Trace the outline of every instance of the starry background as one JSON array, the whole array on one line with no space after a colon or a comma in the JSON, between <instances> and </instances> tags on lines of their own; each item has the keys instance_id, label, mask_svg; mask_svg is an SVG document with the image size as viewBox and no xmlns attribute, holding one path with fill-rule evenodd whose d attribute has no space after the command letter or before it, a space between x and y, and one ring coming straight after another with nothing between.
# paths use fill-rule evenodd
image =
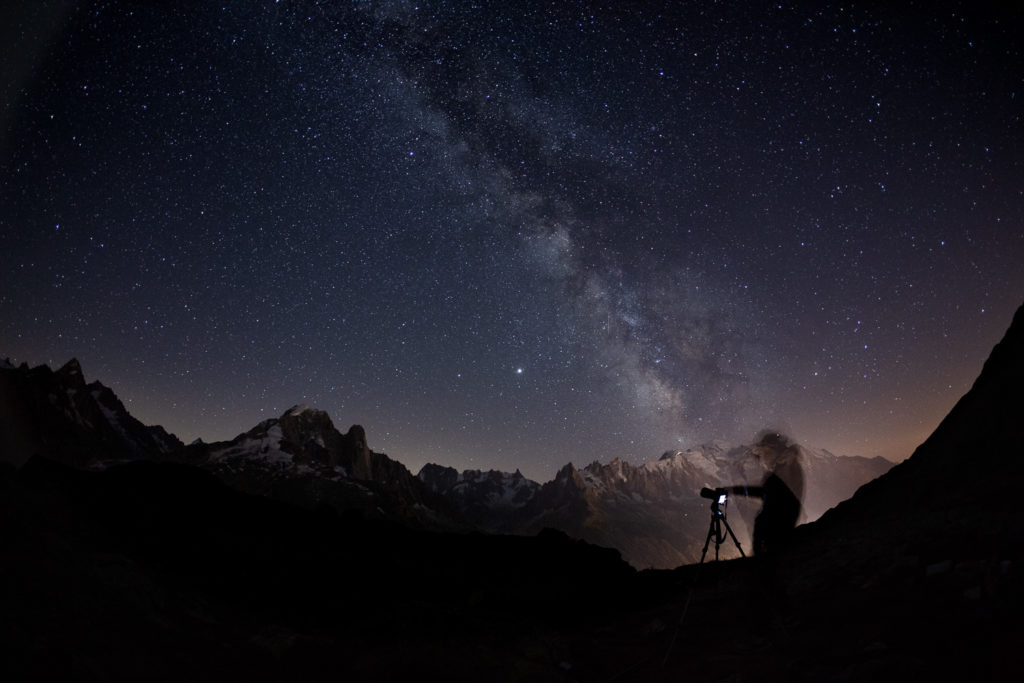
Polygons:
<instances>
[{"instance_id":1,"label":"starry background","mask_svg":"<svg viewBox=\"0 0 1024 683\"><path fill-rule=\"evenodd\" d=\"M186 441L228 439L299 402L326 409L340 429L363 423L372 446L417 470L423 463L514 470L543 481L562 465L620 458L637 463L710 440L749 443L762 427L782 428L802 443L844 454L906 458L968 388L1024 298L1024 68L1021 11L999 12L979 3L652 3L504 2L350 2L38 2L5 13L0 152L0 354L35 365L79 358L88 377L112 386L137 418L163 425Z\"/></svg>"}]
</instances>

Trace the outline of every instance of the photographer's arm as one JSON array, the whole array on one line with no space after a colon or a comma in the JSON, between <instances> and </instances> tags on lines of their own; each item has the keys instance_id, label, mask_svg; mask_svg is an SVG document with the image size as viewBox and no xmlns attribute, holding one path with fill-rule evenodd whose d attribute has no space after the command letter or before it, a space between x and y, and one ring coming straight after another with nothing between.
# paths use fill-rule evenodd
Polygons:
<instances>
[{"instance_id":1,"label":"photographer's arm","mask_svg":"<svg viewBox=\"0 0 1024 683\"><path fill-rule=\"evenodd\" d=\"M726 487L726 490L733 494L747 497L762 498L764 497L764 489L760 486L747 486L743 485L739 486Z\"/></svg>"}]
</instances>

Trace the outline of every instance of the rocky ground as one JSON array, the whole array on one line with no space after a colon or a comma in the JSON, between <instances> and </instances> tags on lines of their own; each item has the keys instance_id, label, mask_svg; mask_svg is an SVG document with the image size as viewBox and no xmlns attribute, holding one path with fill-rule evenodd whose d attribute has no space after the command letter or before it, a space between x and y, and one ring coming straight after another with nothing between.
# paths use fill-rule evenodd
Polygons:
<instances>
[{"instance_id":1,"label":"rocky ground","mask_svg":"<svg viewBox=\"0 0 1024 683\"><path fill-rule=\"evenodd\" d=\"M38 461L3 477L0 640L7 646L0 668L5 680L297 680L446 680L539 681L782 680L1021 680L1017 646L1024 640L1018 612L1024 603L1021 515L1002 505L1000 523L982 527L984 508L956 507L915 535L888 523L848 525L827 518L803 531L785 556L714 562L667 571L634 572L613 553L551 531L534 538L436 534L310 511L231 491L199 469L142 462L94 474Z\"/></svg>"}]
</instances>

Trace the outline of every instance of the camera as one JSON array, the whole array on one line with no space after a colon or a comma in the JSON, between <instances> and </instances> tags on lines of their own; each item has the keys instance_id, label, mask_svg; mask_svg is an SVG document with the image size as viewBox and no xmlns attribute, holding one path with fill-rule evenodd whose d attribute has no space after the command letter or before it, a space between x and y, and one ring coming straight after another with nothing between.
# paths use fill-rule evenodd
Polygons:
<instances>
[{"instance_id":1,"label":"camera","mask_svg":"<svg viewBox=\"0 0 1024 683\"><path fill-rule=\"evenodd\" d=\"M727 488L719 488L713 489L705 487L700 490L700 497L712 500L717 500L717 503L721 505L726 503L728 494Z\"/></svg>"}]
</instances>

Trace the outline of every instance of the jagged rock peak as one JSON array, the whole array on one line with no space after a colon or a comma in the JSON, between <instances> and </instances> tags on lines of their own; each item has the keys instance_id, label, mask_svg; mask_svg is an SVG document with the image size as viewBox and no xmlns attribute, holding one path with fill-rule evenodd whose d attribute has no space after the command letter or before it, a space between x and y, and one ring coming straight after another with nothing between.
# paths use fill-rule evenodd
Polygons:
<instances>
[{"instance_id":1,"label":"jagged rock peak","mask_svg":"<svg viewBox=\"0 0 1024 683\"><path fill-rule=\"evenodd\" d=\"M560 469L556 474L556 479L570 477L577 473L577 470L573 464L569 462Z\"/></svg>"},{"instance_id":2,"label":"jagged rock peak","mask_svg":"<svg viewBox=\"0 0 1024 683\"><path fill-rule=\"evenodd\" d=\"M304 404L296 404L282 414L281 421L288 421L297 420L304 423L324 423L329 424L333 427L330 417L327 412Z\"/></svg>"},{"instance_id":3,"label":"jagged rock peak","mask_svg":"<svg viewBox=\"0 0 1024 683\"><path fill-rule=\"evenodd\" d=\"M448 467L432 463L428 463L422 467L416 477L425 484L427 488L435 492L444 492L450 490L459 482L461 477L459 472L454 467Z\"/></svg>"},{"instance_id":4,"label":"jagged rock peak","mask_svg":"<svg viewBox=\"0 0 1024 683\"><path fill-rule=\"evenodd\" d=\"M305 404L296 404L286 411L286 413L282 416L298 416L304 413L310 412L317 413L325 412L310 407Z\"/></svg>"},{"instance_id":5,"label":"jagged rock peak","mask_svg":"<svg viewBox=\"0 0 1024 683\"><path fill-rule=\"evenodd\" d=\"M352 425L346 433L345 436L350 443L358 449L361 449L369 452L369 448L366 437L365 429L360 425Z\"/></svg>"},{"instance_id":6,"label":"jagged rock peak","mask_svg":"<svg viewBox=\"0 0 1024 683\"><path fill-rule=\"evenodd\" d=\"M460 474L454 467L445 466L434 463L426 463L420 470L416 476L422 481L437 482L444 482L452 484L458 481Z\"/></svg>"},{"instance_id":7,"label":"jagged rock peak","mask_svg":"<svg viewBox=\"0 0 1024 683\"><path fill-rule=\"evenodd\" d=\"M82 373L82 369L79 361L73 357L62 366L58 371L58 373L72 375L76 374L81 375Z\"/></svg>"},{"instance_id":8,"label":"jagged rock peak","mask_svg":"<svg viewBox=\"0 0 1024 683\"><path fill-rule=\"evenodd\" d=\"M579 470L570 462L563 467L556 475L554 481L563 485L570 483L577 488L582 490L586 485Z\"/></svg>"},{"instance_id":9,"label":"jagged rock peak","mask_svg":"<svg viewBox=\"0 0 1024 683\"><path fill-rule=\"evenodd\" d=\"M459 472L453 467L445 466L433 463L426 463L421 469L417 476L421 479L425 477L441 475L453 474L457 476Z\"/></svg>"},{"instance_id":10,"label":"jagged rock peak","mask_svg":"<svg viewBox=\"0 0 1024 683\"><path fill-rule=\"evenodd\" d=\"M77 358L72 358L59 369L55 374L63 381L80 388L85 386L85 381L81 366Z\"/></svg>"},{"instance_id":11,"label":"jagged rock peak","mask_svg":"<svg viewBox=\"0 0 1024 683\"><path fill-rule=\"evenodd\" d=\"M280 418L281 425L287 431L297 430L303 432L314 432L323 435L336 431L330 416L324 411L301 404L297 404L284 413Z\"/></svg>"}]
</instances>

